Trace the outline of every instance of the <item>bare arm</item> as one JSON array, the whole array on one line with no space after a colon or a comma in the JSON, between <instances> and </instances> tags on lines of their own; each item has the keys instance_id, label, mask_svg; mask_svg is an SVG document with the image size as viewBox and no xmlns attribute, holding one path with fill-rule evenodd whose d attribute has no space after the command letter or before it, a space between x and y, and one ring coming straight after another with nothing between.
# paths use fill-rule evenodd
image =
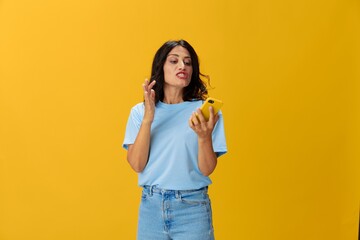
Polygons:
<instances>
[{"instance_id":1,"label":"bare arm","mask_svg":"<svg viewBox=\"0 0 360 240\"><path fill-rule=\"evenodd\" d=\"M134 144L129 145L128 149L127 158L128 162L135 172L142 172L146 165L149 157L150 141L151 125L154 117L155 107L155 93L152 88L156 82L154 81L150 83L147 79L143 85L145 105L145 111L143 120L141 124L139 132L134 143Z\"/></svg>"},{"instance_id":2,"label":"bare arm","mask_svg":"<svg viewBox=\"0 0 360 240\"><path fill-rule=\"evenodd\" d=\"M195 132L198 136L198 164L199 168L203 175L208 176L215 170L217 163L217 156L213 149L212 142L212 132L219 117L218 115L214 115L213 107L210 107L210 116L209 121L206 121L200 110L201 109L197 109L197 118L194 112L189 120L189 125Z\"/></svg>"}]
</instances>

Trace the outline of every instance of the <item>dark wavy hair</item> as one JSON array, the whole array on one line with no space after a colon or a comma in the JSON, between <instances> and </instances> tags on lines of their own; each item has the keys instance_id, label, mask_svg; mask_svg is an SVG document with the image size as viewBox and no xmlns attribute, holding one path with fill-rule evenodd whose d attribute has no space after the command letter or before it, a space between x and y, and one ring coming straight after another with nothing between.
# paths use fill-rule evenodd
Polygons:
<instances>
[{"instance_id":1,"label":"dark wavy hair","mask_svg":"<svg viewBox=\"0 0 360 240\"><path fill-rule=\"evenodd\" d=\"M155 102L157 103L164 99L164 82L165 84L164 76L164 72L163 67L169 53L174 47L179 46L183 47L188 50L191 58L192 68L193 72L192 73L191 80L188 86L184 88L183 97L183 101L205 100L208 93L206 83L200 78L202 77L206 78L209 84L210 79L209 76L205 75L200 72L199 63L198 57L194 49L187 41L183 40L176 41L168 41L163 44L157 51L154 57L152 65L151 77L151 81L156 80L156 84L153 88L155 92Z\"/></svg>"}]
</instances>

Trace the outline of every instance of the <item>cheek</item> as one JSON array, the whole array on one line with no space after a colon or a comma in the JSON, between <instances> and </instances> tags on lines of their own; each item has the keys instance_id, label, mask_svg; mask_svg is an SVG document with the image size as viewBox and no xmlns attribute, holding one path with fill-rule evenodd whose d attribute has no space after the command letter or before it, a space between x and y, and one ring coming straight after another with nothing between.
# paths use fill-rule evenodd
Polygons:
<instances>
[{"instance_id":1,"label":"cheek","mask_svg":"<svg viewBox=\"0 0 360 240\"><path fill-rule=\"evenodd\" d=\"M192 79L193 72L192 69L189 71L189 78Z\"/></svg>"},{"instance_id":2,"label":"cheek","mask_svg":"<svg viewBox=\"0 0 360 240\"><path fill-rule=\"evenodd\" d=\"M170 65L165 65L163 68L164 74L172 74L170 73L174 72L174 68Z\"/></svg>"},{"instance_id":3,"label":"cheek","mask_svg":"<svg viewBox=\"0 0 360 240\"><path fill-rule=\"evenodd\" d=\"M169 69L166 67L163 68L164 76L164 77L169 75L170 73Z\"/></svg>"}]
</instances>

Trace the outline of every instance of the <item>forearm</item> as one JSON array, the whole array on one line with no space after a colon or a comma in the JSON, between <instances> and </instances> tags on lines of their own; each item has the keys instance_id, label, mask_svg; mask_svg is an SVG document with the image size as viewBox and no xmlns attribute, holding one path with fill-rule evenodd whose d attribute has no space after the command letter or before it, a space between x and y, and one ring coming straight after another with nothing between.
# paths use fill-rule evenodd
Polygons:
<instances>
[{"instance_id":1,"label":"forearm","mask_svg":"<svg viewBox=\"0 0 360 240\"><path fill-rule=\"evenodd\" d=\"M217 164L217 156L213 149L211 136L210 138L202 139L198 138L198 164L199 168L203 175L208 176L214 171Z\"/></svg>"},{"instance_id":2,"label":"forearm","mask_svg":"<svg viewBox=\"0 0 360 240\"><path fill-rule=\"evenodd\" d=\"M134 171L138 172L142 172L146 165L148 160L149 155L150 143L150 136L151 122L149 122L143 121L139 130L139 132L135 141L134 144L130 145L128 150L127 159L130 165L133 169Z\"/></svg>"}]
</instances>

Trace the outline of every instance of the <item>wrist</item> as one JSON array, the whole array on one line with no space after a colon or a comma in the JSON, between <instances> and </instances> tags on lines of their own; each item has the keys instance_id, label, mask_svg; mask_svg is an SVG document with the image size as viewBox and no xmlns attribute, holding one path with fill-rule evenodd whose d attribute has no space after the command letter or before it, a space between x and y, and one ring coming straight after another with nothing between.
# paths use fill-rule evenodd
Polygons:
<instances>
[{"instance_id":1,"label":"wrist","mask_svg":"<svg viewBox=\"0 0 360 240\"><path fill-rule=\"evenodd\" d=\"M142 121L142 125L151 125L153 120L151 119L143 119Z\"/></svg>"},{"instance_id":2,"label":"wrist","mask_svg":"<svg viewBox=\"0 0 360 240\"><path fill-rule=\"evenodd\" d=\"M204 143L202 144L207 143L212 143L212 137L211 136L209 137L198 137L198 142L200 143Z\"/></svg>"}]
</instances>

